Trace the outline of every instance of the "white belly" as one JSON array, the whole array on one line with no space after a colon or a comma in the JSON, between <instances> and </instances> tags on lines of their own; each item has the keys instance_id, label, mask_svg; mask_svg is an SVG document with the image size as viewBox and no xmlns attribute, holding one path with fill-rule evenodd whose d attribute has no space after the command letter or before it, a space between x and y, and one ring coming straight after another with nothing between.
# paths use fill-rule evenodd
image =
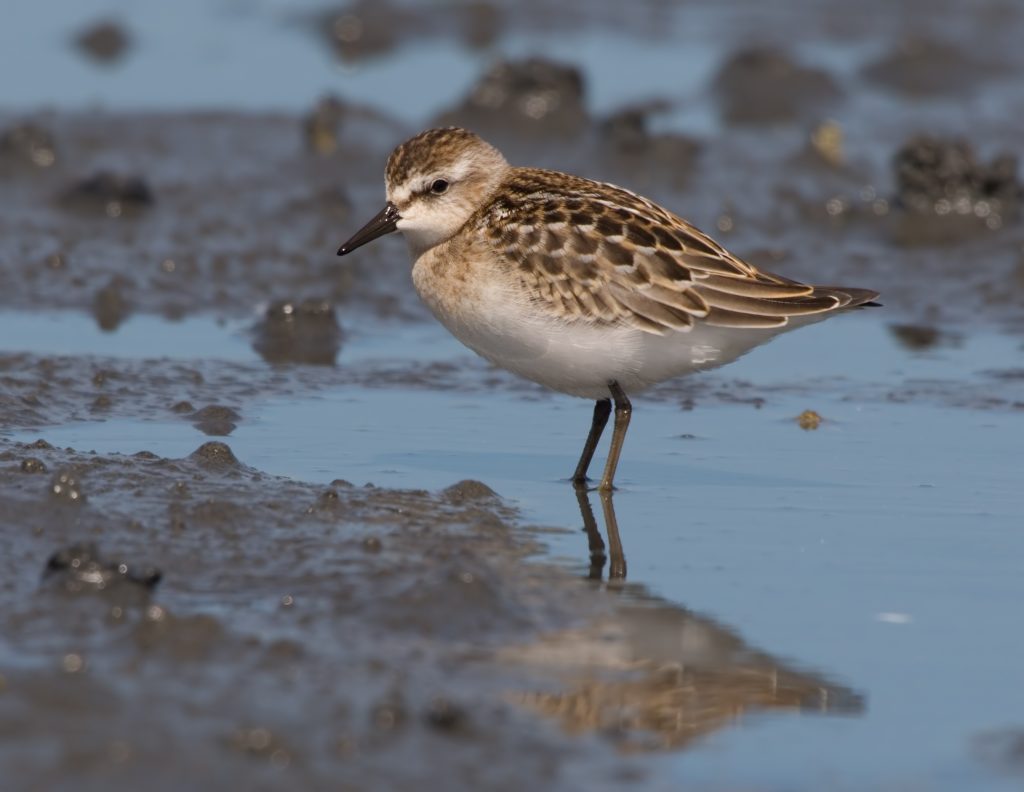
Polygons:
<instances>
[{"instance_id":1,"label":"white belly","mask_svg":"<svg viewBox=\"0 0 1024 792\"><path fill-rule=\"evenodd\" d=\"M636 394L664 380L726 364L787 328L760 330L717 328L699 324L689 331L658 336L626 326L597 325L545 315L541 309L498 285L475 284L474 294L453 302L434 292L428 279L418 277L414 268L413 280L422 298L442 324L465 345L498 366L557 391L589 399L608 398L610 381L616 381L627 394Z\"/></svg>"}]
</instances>

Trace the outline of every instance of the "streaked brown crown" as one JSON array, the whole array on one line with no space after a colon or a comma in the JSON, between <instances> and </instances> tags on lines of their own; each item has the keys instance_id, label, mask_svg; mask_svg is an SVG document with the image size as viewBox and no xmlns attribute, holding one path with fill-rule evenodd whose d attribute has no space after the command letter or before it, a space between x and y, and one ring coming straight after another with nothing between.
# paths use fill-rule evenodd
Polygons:
<instances>
[{"instance_id":1,"label":"streaked brown crown","mask_svg":"<svg viewBox=\"0 0 1024 792\"><path fill-rule=\"evenodd\" d=\"M392 153L387 162L385 174L387 185L399 185L405 183L413 173L430 173L442 170L470 147L492 148L482 138L470 131L456 127L428 129L399 145Z\"/></svg>"}]
</instances>

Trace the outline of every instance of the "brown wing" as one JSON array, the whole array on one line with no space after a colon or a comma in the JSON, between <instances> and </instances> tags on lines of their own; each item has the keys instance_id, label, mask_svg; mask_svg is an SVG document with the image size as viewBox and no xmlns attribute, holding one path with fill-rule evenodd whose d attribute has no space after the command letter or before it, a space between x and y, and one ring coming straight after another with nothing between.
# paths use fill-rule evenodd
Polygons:
<instances>
[{"instance_id":1,"label":"brown wing","mask_svg":"<svg viewBox=\"0 0 1024 792\"><path fill-rule=\"evenodd\" d=\"M810 286L760 271L732 255L697 228L650 201L618 187L550 171L518 168L499 195L475 220L489 236L490 252L502 258L531 295L559 317L591 322L626 323L653 334L690 330L696 320L722 327L768 328L785 326L789 318L828 311L868 301L875 296L872 292Z\"/></svg>"}]
</instances>

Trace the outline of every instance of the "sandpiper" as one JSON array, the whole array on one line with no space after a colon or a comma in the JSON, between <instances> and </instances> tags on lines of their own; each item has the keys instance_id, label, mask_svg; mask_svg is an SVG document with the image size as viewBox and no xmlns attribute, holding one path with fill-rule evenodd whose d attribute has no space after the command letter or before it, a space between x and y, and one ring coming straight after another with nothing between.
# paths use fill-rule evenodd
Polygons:
<instances>
[{"instance_id":1,"label":"sandpiper","mask_svg":"<svg viewBox=\"0 0 1024 792\"><path fill-rule=\"evenodd\" d=\"M878 293L864 289L809 285L756 269L668 210L626 189L555 171L511 166L499 151L472 132L458 128L430 129L399 145L387 159L385 208L338 249L340 256L395 230L403 232L413 260L412 277L416 290L440 322L464 344L494 364L559 392L595 400L591 427L572 480L577 487L586 487L588 469L614 402L615 418L611 445L599 490L611 491L632 408L629 397L667 379L724 365L779 334L843 310L870 303Z\"/></svg>"}]
</instances>

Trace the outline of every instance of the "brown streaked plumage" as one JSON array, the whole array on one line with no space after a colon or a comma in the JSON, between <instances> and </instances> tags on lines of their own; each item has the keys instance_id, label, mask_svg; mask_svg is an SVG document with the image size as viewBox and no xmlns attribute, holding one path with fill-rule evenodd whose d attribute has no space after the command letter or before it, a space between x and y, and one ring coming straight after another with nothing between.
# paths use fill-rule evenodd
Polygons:
<instances>
[{"instance_id":1,"label":"brown streaked plumage","mask_svg":"<svg viewBox=\"0 0 1024 792\"><path fill-rule=\"evenodd\" d=\"M591 430L572 481L581 486L614 400L616 417L612 446L599 488L610 491L631 411L629 395L674 376L722 365L786 330L874 300L876 293L865 289L813 286L755 269L675 214L626 189L558 172L510 166L498 151L468 130L449 128L426 131L395 148L386 167L387 207L338 250L341 256L383 234L402 230L414 257L413 280L417 290L441 322L465 344L494 363L554 389L596 400Z\"/></svg>"},{"instance_id":2,"label":"brown streaked plumage","mask_svg":"<svg viewBox=\"0 0 1024 792\"><path fill-rule=\"evenodd\" d=\"M864 290L814 287L760 271L729 253L704 233L668 211L624 189L557 172L520 168L502 184L501 194L471 218L468 224L475 232L490 237L497 253L515 264L524 287L562 318L606 323L625 322L651 334L687 330L697 319L718 327L757 328L785 326L789 318L830 311L873 299L877 294Z\"/></svg>"}]
</instances>

